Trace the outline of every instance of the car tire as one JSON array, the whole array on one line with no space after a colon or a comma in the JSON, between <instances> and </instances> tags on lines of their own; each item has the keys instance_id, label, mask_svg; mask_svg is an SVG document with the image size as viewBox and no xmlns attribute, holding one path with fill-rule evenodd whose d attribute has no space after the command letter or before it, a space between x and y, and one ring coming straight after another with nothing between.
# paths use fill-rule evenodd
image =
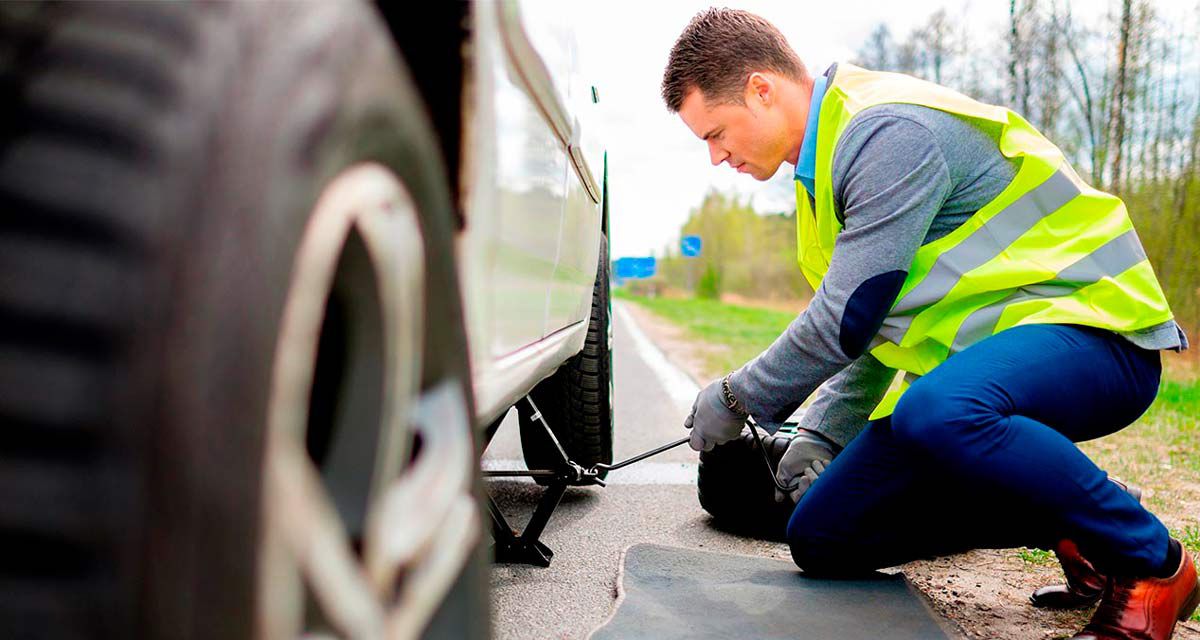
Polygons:
<instances>
[{"instance_id":1,"label":"car tire","mask_svg":"<svg viewBox=\"0 0 1200 640\"><path fill-rule=\"evenodd\" d=\"M786 527L795 505L789 499L781 503L775 501L776 489L762 456L758 443L747 427L738 438L717 446L710 451L700 453L697 480L697 491L700 504L712 517L715 525L727 531L756 538L780 541L786 539ZM795 432L791 427L785 427L772 435L760 434L773 468L777 468Z\"/></svg>"},{"instance_id":2,"label":"car tire","mask_svg":"<svg viewBox=\"0 0 1200 640\"><path fill-rule=\"evenodd\" d=\"M530 393L539 410L570 459L585 468L600 463L612 463L614 428L612 364L612 333L608 249L606 237L602 234L597 273L594 284L588 328L583 350L567 361L551 376L537 385ZM523 455L529 469L560 469L561 458L541 425L534 418L528 403L523 401L517 404ZM542 478L535 478L541 485L549 482ZM608 472L601 472L598 477L603 480Z\"/></svg>"},{"instance_id":3,"label":"car tire","mask_svg":"<svg viewBox=\"0 0 1200 640\"><path fill-rule=\"evenodd\" d=\"M360 164L403 189L423 263L415 291L440 293L415 312L424 328L413 341L424 355L411 381L417 406L408 410L461 418L461 424L442 425L460 450L473 448L465 337L452 256L453 222L449 189L422 103L373 8L361 3L267 4L112 3L0 5L0 109L0 359L0 594L0 638L236 638L268 637L277 620L262 619L276 576L263 569L280 552L264 523L272 484L270 463L280 371L296 366L278 346L295 285L297 256L328 186ZM478 533L480 482L472 451L458 484L458 530L476 532L453 563L450 583L424 595L423 614L405 629L456 637L488 636L486 550ZM323 584L286 577L287 590L326 627L346 636L342 611L321 611ZM398 483L436 446L414 441L397 465ZM357 559L359 537L349 526L338 539L342 559ZM322 333L330 325L329 298L319 298ZM328 352L324 334L311 334L311 349ZM349 277L348 294L366 284ZM406 589L388 581L381 590Z\"/></svg>"}]
</instances>

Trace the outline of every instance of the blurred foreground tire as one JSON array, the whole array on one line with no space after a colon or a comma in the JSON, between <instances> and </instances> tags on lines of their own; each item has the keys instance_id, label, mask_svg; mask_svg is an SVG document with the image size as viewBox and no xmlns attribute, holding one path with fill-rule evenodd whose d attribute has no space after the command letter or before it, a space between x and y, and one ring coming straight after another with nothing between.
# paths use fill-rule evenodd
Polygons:
<instances>
[{"instance_id":1,"label":"blurred foreground tire","mask_svg":"<svg viewBox=\"0 0 1200 640\"><path fill-rule=\"evenodd\" d=\"M372 8L358 3L148 3L0 4L0 390L0 638L294 638L306 632L343 637L486 637L489 624L476 450L461 309L453 259L451 202L431 126L400 59Z\"/></svg>"}]
</instances>

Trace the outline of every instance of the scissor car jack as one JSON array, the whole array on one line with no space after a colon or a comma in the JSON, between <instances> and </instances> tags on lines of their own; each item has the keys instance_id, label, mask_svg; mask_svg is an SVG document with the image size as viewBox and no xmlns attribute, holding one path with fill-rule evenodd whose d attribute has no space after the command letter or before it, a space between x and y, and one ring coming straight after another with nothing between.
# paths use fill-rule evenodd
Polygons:
<instances>
[{"instance_id":1,"label":"scissor car jack","mask_svg":"<svg viewBox=\"0 0 1200 640\"><path fill-rule=\"evenodd\" d=\"M614 464L599 463L585 469L570 459L531 397L527 396L523 400L528 402L532 412L531 419L542 427L559 457L558 469L520 470L485 470L484 477L530 477L547 479L546 488L524 530L519 534L510 526L493 497L489 493L488 504L492 522L495 563L528 564L548 568L554 552L539 539L568 486L607 485L599 476L602 471L613 471L676 447L690 441L687 436ZM747 421L757 441L773 481L780 490L790 490L775 479L775 473L752 420Z\"/></svg>"}]
</instances>

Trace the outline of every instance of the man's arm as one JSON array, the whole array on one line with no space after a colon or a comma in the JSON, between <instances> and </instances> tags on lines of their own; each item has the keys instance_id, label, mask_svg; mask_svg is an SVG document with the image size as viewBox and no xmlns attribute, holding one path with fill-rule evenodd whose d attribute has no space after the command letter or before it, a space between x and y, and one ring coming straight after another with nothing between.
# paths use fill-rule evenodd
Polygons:
<instances>
[{"instance_id":1,"label":"man's arm","mask_svg":"<svg viewBox=\"0 0 1200 640\"><path fill-rule=\"evenodd\" d=\"M835 199L843 204L844 230L839 234L828 272L810 304L769 348L730 376L730 386L735 396L756 420L770 426L782 422L820 385L864 354L898 295L915 254L952 186L946 162L933 134L921 124L902 116L862 113L853 121L840 141L833 168Z\"/></svg>"}]
</instances>

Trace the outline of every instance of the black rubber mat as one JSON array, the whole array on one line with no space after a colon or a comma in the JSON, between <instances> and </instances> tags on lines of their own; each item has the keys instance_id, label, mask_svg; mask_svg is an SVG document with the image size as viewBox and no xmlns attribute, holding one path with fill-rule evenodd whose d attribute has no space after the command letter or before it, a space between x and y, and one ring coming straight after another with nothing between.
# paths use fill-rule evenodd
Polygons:
<instances>
[{"instance_id":1,"label":"black rubber mat","mask_svg":"<svg viewBox=\"0 0 1200 640\"><path fill-rule=\"evenodd\" d=\"M615 613L589 637L593 640L641 638L703 638L810 639L819 640L885 638L896 640L949 638L932 612L903 576L878 574L878 579L834 580L806 578L790 561L724 554L651 544L637 544L626 550L620 581L620 595Z\"/></svg>"}]
</instances>

